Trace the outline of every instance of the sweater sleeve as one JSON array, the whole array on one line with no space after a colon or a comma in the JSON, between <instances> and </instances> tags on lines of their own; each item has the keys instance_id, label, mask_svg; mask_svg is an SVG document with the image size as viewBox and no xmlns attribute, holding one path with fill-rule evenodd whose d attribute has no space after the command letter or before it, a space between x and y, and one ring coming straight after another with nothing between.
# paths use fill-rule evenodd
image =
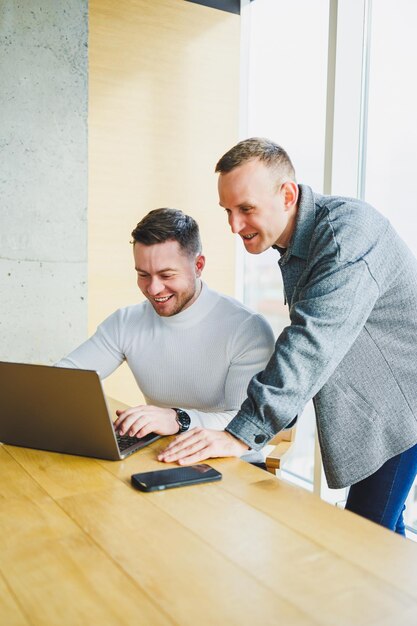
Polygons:
<instances>
[{"instance_id":1,"label":"sweater sleeve","mask_svg":"<svg viewBox=\"0 0 417 626\"><path fill-rule=\"evenodd\" d=\"M191 428L200 427L218 430L223 430L236 414L246 395L248 384L252 376L264 368L274 350L274 337L272 329L266 320L261 315L253 314L242 322L236 330L231 342L228 357L230 364L224 385L224 391L225 401L224 406L225 410L206 412L195 409L185 409L191 418Z\"/></svg>"},{"instance_id":2,"label":"sweater sleeve","mask_svg":"<svg viewBox=\"0 0 417 626\"><path fill-rule=\"evenodd\" d=\"M117 310L103 322L99 326L95 334L68 355L56 363L56 366L78 369L96 370L102 380L107 377L121 365L125 358L121 348L119 328L119 320L120 314Z\"/></svg>"}]
</instances>

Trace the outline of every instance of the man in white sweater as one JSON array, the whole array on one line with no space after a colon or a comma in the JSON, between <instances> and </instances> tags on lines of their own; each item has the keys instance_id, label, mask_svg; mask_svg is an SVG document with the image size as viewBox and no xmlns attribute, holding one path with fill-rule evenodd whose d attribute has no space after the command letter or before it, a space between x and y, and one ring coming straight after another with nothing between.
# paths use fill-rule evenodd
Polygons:
<instances>
[{"instance_id":1,"label":"man in white sweater","mask_svg":"<svg viewBox=\"0 0 417 626\"><path fill-rule=\"evenodd\" d=\"M145 302L117 310L100 325L94 335L56 365L60 366L96 370L104 379L126 360L147 403L119 412L115 425L120 434L141 437L151 432L167 435L176 434L197 426L222 431L237 412L246 394L247 386L253 375L263 369L274 349L273 332L266 320L234 299L211 290L200 279L206 261L202 253L198 226L194 219L175 209L156 209L143 218L132 232L135 267L138 287L146 298ZM259 454L244 456L249 460L260 460Z\"/></svg>"}]
</instances>

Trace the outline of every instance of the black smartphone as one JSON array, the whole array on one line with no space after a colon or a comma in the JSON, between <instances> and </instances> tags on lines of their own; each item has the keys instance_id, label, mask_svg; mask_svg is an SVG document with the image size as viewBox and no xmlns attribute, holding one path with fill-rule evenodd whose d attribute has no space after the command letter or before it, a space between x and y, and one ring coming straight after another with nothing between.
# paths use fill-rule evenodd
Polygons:
<instances>
[{"instance_id":1,"label":"black smartphone","mask_svg":"<svg viewBox=\"0 0 417 626\"><path fill-rule=\"evenodd\" d=\"M221 480L222 474L207 464L198 464L194 465L134 474L131 477L131 482L134 487L142 491L150 492L188 485Z\"/></svg>"}]
</instances>

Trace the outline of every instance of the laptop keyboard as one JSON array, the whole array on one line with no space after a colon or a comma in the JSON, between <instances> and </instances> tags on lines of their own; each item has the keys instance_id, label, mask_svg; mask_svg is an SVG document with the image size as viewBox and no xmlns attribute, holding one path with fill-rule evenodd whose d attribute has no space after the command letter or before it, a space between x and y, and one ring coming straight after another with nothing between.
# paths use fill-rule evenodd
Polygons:
<instances>
[{"instance_id":1,"label":"laptop keyboard","mask_svg":"<svg viewBox=\"0 0 417 626\"><path fill-rule=\"evenodd\" d=\"M133 446L137 446L137 444L142 444L141 447L142 447L160 437L153 432L141 438L133 437L126 435L121 436L117 432L115 433L120 452L122 452Z\"/></svg>"},{"instance_id":2,"label":"laptop keyboard","mask_svg":"<svg viewBox=\"0 0 417 626\"><path fill-rule=\"evenodd\" d=\"M120 452L122 452L128 448L139 443L140 440L136 437L131 437L127 435L122 436L116 433L116 437Z\"/></svg>"}]
</instances>

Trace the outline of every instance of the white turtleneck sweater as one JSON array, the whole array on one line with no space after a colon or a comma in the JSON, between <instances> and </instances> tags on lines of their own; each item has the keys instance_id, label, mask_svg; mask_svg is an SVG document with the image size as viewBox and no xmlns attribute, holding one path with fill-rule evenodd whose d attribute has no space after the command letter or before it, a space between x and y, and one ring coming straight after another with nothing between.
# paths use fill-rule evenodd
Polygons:
<instances>
[{"instance_id":1,"label":"white turtleneck sweater","mask_svg":"<svg viewBox=\"0 0 417 626\"><path fill-rule=\"evenodd\" d=\"M175 407L184 409L191 417L191 428L198 426L213 429L222 430L235 415L246 396L246 389L253 375L263 370L274 349L274 336L271 328L263 317L253 312L233 298L215 292L203 284L201 293L192 305L174 316L164 317L159 316L148 301L117 310L100 325L94 335L56 365L64 367L96 370L101 378L106 378L126 359L147 404L163 407Z\"/></svg>"}]
</instances>

